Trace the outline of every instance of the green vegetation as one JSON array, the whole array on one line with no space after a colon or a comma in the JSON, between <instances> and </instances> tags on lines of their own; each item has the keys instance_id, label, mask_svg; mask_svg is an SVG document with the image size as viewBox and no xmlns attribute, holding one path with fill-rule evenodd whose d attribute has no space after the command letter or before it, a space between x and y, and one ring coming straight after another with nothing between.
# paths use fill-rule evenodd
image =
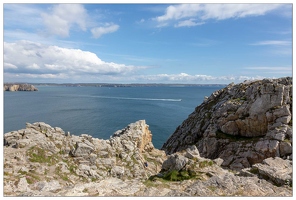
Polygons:
<instances>
[{"instance_id":1,"label":"green vegetation","mask_svg":"<svg viewBox=\"0 0 296 200\"><path fill-rule=\"evenodd\" d=\"M208 186L207 188L213 192L218 188L214 186Z\"/></svg>"},{"instance_id":2,"label":"green vegetation","mask_svg":"<svg viewBox=\"0 0 296 200\"><path fill-rule=\"evenodd\" d=\"M171 181L179 181L186 180L196 177L196 173L194 171L188 170L183 170L179 171L175 170L171 170L173 171L168 172L164 175L163 179Z\"/></svg>"},{"instance_id":3,"label":"green vegetation","mask_svg":"<svg viewBox=\"0 0 296 200\"><path fill-rule=\"evenodd\" d=\"M41 178L34 173L29 173L31 172L27 173L26 178L26 179L28 183L29 184L33 184L33 183L41 181Z\"/></svg>"},{"instance_id":4,"label":"green vegetation","mask_svg":"<svg viewBox=\"0 0 296 200\"><path fill-rule=\"evenodd\" d=\"M62 161L67 164L68 168L68 170L69 170L71 174L76 174L75 170L76 171L77 170L77 164L75 165L74 163L73 165L73 161L72 163L70 159L63 159Z\"/></svg>"},{"instance_id":5,"label":"green vegetation","mask_svg":"<svg viewBox=\"0 0 296 200\"><path fill-rule=\"evenodd\" d=\"M88 191L88 188L84 188L82 192L85 193L89 192Z\"/></svg>"},{"instance_id":6,"label":"green vegetation","mask_svg":"<svg viewBox=\"0 0 296 200\"><path fill-rule=\"evenodd\" d=\"M69 181L69 179L67 175L62 173L61 172L60 168L58 166L55 170L55 174L59 176L62 180L67 181Z\"/></svg>"},{"instance_id":7,"label":"green vegetation","mask_svg":"<svg viewBox=\"0 0 296 200\"><path fill-rule=\"evenodd\" d=\"M4 171L4 176L9 176L10 174L11 173L5 172Z\"/></svg>"},{"instance_id":8,"label":"green vegetation","mask_svg":"<svg viewBox=\"0 0 296 200\"><path fill-rule=\"evenodd\" d=\"M143 184L147 187L155 187L170 188L169 183L169 181L158 177L154 175L154 176L149 177L149 179L144 181Z\"/></svg>"},{"instance_id":9,"label":"green vegetation","mask_svg":"<svg viewBox=\"0 0 296 200\"><path fill-rule=\"evenodd\" d=\"M292 127L293 125L292 119L291 119L288 124L288 125Z\"/></svg>"},{"instance_id":10,"label":"green vegetation","mask_svg":"<svg viewBox=\"0 0 296 200\"><path fill-rule=\"evenodd\" d=\"M230 100L234 102L246 101L247 99L245 96L243 97L237 98L235 99Z\"/></svg>"},{"instance_id":11,"label":"green vegetation","mask_svg":"<svg viewBox=\"0 0 296 200\"><path fill-rule=\"evenodd\" d=\"M45 163L49 163L47 164L52 165L56 164L57 160L56 156L53 155L51 156L46 155L46 151L44 149L34 146L35 147L31 147L27 152L27 156L28 156L30 161L32 162Z\"/></svg>"},{"instance_id":12,"label":"green vegetation","mask_svg":"<svg viewBox=\"0 0 296 200\"><path fill-rule=\"evenodd\" d=\"M217 104L219 101L219 97L222 93L219 94L219 95L212 100L206 103L204 107L205 109L209 111L210 110L211 110L213 106Z\"/></svg>"},{"instance_id":13,"label":"green vegetation","mask_svg":"<svg viewBox=\"0 0 296 200\"><path fill-rule=\"evenodd\" d=\"M254 167L250 169L249 172L254 174L258 174L259 172L258 168L254 168Z\"/></svg>"},{"instance_id":14,"label":"green vegetation","mask_svg":"<svg viewBox=\"0 0 296 200\"><path fill-rule=\"evenodd\" d=\"M208 161L207 160L199 162L199 167L202 168L206 167L211 166L214 164L212 160Z\"/></svg>"}]
</instances>

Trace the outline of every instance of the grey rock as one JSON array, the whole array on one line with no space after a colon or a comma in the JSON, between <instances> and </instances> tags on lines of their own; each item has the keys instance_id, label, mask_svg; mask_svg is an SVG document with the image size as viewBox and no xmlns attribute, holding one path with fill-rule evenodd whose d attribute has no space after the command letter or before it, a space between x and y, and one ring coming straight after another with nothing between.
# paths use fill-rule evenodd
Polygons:
<instances>
[{"instance_id":1,"label":"grey rock","mask_svg":"<svg viewBox=\"0 0 296 200\"><path fill-rule=\"evenodd\" d=\"M26 179L26 177L24 177L20 178L20 179L17 186L17 191L21 192L25 192L30 191L29 185Z\"/></svg>"},{"instance_id":2,"label":"grey rock","mask_svg":"<svg viewBox=\"0 0 296 200\"><path fill-rule=\"evenodd\" d=\"M76 145L75 149L71 150L73 151L71 152L74 157L80 157L89 155L90 153L94 151L94 148L91 146L85 143L79 142L77 142Z\"/></svg>"},{"instance_id":3,"label":"grey rock","mask_svg":"<svg viewBox=\"0 0 296 200\"><path fill-rule=\"evenodd\" d=\"M213 160L218 166L221 166L224 161L224 160L220 158L217 158Z\"/></svg>"},{"instance_id":4,"label":"grey rock","mask_svg":"<svg viewBox=\"0 0 296 200\"><path fill-rule=\"evenodd\" d=\"M283 144L281 148L279 144L287 139L291 141L292 135L292 126L291 122L292 118L292 95L292 77L285 77L277 79L268 79L252 81L248 81L238 84L231 84L224 88L215 92L192 112L174 132L161 148L168 154L172 154L186 149L190 145L195 144L199 150L200 156L212 159L221 158L224 160L222 166L238 169L262 162L265 158L279 156L287 156L286 153L280 153L280 147L283 151Z\"/></svg>"},{"instance_id":5,"label":"grey rock","mask_svg":"<svg viewBox=\"0 0 296 200\"><path fill-rule=\"evenodd\" d=\"M16 143L16 148L23 148L29 144L31 140L29 139L20 139L22 140L18 140Z\"/></svg>"},{"instance_id":6,"label":"grey rock","mask_svg":"<svg viewBox=\"0 0 296 200\"><path fill-rule=\"evenodd\" d=\"M288 156L292 154L292 144L290 142L282 141L284 142L280 142L279 148L280 152L280 156L283 157Z\"/></svg>"},{"instance_id":7,"label":"grey rock","mask_svg":"<svg viewBox=\"0 0 296 200\"><path fill-rule=\"evenodd\" d=\"M201 157L200 156L199 152L196 146L194 145L191 146L186 149L186 152L184 156L190 159L197 158Z\"/></svg>"},{"instance_id":8,"label":"grey rock","mask_svg":"<svg viewBox=\"0 0 296 200\"><path fill-rule=\"evenodd\" d=\"M177 154L173 154L169 156L167 160L164 161L162 165L162 169L166 170L167 171L177 170L178 171L184 168L188 162L188 158L187 158L184 156Z\"/></svg>"},{"instance_id":9,"label":"grey rock","mask_svg":"<svg viewBox=\"0 0 296 200\"><path fill-rule=\"evenodd\" d=\"M288 160L284 160L278 157L274 157L276 158L269 158L265 159L262 163L258 163L253 165L252 168L258 170L259 175L264 178L272 181L276 184L281 186L282 185L292 185L292 161Z\"/></svg>"},{"instance_id":10,"label":"grey rock","mask_svg":"<svg viewBox=\"0 0 296 200\"><path fill-rule=\"evenodd\" d=\"M115 167L112 167L111 171L111 175L117 177L121 178L124 174L125 172L125 168L123 167L117 166L113 166Z\"/></svg>"},{"instance_id":11,"label":"grey rock","mask_svg":"<svg viewBox=\"0 0 296 200\"><path fill-rule=\"evenodd\" d=\"M58 181L54 180L53 180L49 182L41 181L43 182L37 182L35 185L36 189L43 192L48 191L54 191L60 189L61 187Z\"/></svg>"}]
</instances>

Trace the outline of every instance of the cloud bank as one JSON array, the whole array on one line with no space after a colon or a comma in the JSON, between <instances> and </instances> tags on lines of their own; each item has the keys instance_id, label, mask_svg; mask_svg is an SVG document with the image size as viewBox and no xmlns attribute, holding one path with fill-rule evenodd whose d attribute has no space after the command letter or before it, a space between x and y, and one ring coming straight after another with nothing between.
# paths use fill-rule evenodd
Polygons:
<instances>
[{"instance_id":1,"label":"cloud bank","mask_svg":"<svg viewBox=\"0 0 296 200\"><path fill-rule=\"evenodd\" d=\"M124 75L142 68L144 67L127 66L123 64L119 64L111 62L104 62L94 53L77 49L62 48L57 46L49 46L38 43L23 40L13 43L4 42L4 73L17 76L17 75L47 78L54 78L52 77L60 78L83 77L93 77L105 75Z\"/></svg>"},{"instance_id":2,"label":"cloud bank","mask_svg":"<svg viewBox=\"0 0 296 200\"><path fill-rule=\"evenodd\" d=\"M148 68L147 67L141 66L130 66L123 64L119 64L111 62L104 62L94 53L77 49L64 48L56 46L42 44L24 40L23 40L12 43L4 42L4 73L5 81L18 81L31 79L35 81L48 82L100 82L145 83L218 83L241 82L245 80L252 80L272 77L255 76L251 77L247 76L220 76L202 75L198 74L192 75L183 72L176 74L146 74L142 71ZM271 73L277 74L281 72L289 73L293 68L287 67L246 67L245 70L265 71L267 70Z\"/></svg>"}]
</instances>

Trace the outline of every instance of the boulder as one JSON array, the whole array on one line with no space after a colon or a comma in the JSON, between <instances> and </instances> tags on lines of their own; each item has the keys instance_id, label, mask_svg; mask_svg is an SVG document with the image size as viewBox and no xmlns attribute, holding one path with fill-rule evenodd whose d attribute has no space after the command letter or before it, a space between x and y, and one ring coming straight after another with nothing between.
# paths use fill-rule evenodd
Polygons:
<instances>
[{"instance_id":1,"label":"boulder","mask_svg":"<svg viewBox=\"0 0 296 200\"><path fill-rule=\"evenodd\" d=\"M162 169L166 171L171 171L175 170L178 171L184 168L188 162L188 158L187 158L184 156L177 154L173 154L169 156L168 155L168 159L164 161L162 165Z\"/></svg>"},{"instance_id":2,"label":"boulder","mask_svg":"<svg viewBox=\"0 0 296 200\"><path fill-rule=\"evenodd\" d=\"M252 167L253 171L258 171L258 173L261 177L271 181L275 183L275 184L279 186L286 185L292 185L292 172L293 170L292 165L292 161L288 160L283 160L282 158L276 157L274 158L268 158L266 159L261 163L254 164Z\"/></svg>"},{"instance_id":3,"label":"boulder","mask_svg":"<svg viewBox=\"0 0 296 200\"><path fill-rule=\"evenodd\" d=\"M71 153L74 157L80 157L87 156L92 152L94 151L94 148L91 146L85 143L81 142L77 142L75 147L76 148L72 150Z\"/></svg>"}]
</instances>

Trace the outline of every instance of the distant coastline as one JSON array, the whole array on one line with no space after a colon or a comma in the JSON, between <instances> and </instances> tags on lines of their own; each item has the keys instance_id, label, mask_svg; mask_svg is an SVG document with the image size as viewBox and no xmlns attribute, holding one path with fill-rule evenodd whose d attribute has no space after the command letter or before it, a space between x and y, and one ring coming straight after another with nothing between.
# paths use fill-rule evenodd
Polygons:
<instances>
[{"instance_id":1,"label":"distant coastline","mask_svg":"<svg viewBox=\"0 0 296 200\"><path fill-rule=\"evenodd\" d=\"M228 84L175 84L149 83L145 84L139 83L123 84L111 83L27 83L37 86L57 86L76 87L161 87L165 86L170 87L194 87L199 86L197 87L204 86L206 87L211 86L225 86Z\"/></svg>"}]
</instances>

